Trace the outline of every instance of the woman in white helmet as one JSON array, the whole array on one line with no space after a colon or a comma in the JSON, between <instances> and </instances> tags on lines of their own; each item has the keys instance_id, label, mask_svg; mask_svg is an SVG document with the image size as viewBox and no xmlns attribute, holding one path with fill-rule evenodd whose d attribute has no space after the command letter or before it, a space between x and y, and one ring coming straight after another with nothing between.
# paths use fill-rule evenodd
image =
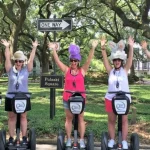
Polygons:
<instances>
[{"instance_id":1,"label":"woman in white helmet","mask_svg":"<svg viewBox=\"0 0 150 150\"><path fill-rule=\"evenodd\" d=\"M110 57L111 63L109 61L107 57L105 46L106 42L106 40L104 37L100 39L101 45L101 49L103 58L103 62L108 74L109 74L108 85L108 91L117 91L121 90L124 91L129 92L129 88L128 79L127 74L128 76L128 72L132 64L133 54L133 47L134 41L132 37L128 37L129 53L128 60L125 59L127 59L127 55L124 50L125 46L125 44L123 40L122 40L117 43L112 42L108 42L108 46L110 47L111 51L111 55ZM107 92L105 96L105 109L108 115L108 129L109 135L110 141L109 139L108 146L109 148L113 148L113 147L115 143L115 130L116 116L113 112L112 107L112 98L116 95L114 94L110 94ZM122 126L123 131L122 136L122 140L123 149L128 149L128 145L126 139L127 139L128 129L128 117L127 115L123 115ZM131 101L131 96L129 95L127 95L129 98ZM112 68L111 62L113 65L113 67Z\"/></svg>"}]
</instances>

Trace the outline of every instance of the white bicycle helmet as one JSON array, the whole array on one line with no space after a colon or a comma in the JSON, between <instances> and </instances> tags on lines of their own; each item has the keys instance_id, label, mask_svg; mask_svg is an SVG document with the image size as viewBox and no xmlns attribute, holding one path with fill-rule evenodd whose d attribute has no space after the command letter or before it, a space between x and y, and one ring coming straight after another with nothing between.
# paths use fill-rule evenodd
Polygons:
<instances>
[{"instance_id":1,"label":"white bicycle helmet","mask_svg":"<svg viewBox=\"0 0 150 150\"><path fill-rule=\"evenodd\" d=\"M113 41L108 42L108 44L111 50L111 52L110 59L112 63L114 59L120 59L124 61L122 62L125 62L127 58L127 55L124 50L125 46L125 44L123 40L121 40L117 43L111 42Z\"/></svg>"}]
</instances>

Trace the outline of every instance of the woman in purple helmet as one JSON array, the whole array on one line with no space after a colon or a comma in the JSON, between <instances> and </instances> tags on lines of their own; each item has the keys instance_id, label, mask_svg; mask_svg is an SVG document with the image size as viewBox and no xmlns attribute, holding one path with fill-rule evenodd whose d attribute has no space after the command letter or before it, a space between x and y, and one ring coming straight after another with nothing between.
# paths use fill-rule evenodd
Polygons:
<instances>
[{"instance_id":1,"label":"woman in purple helmet","mask_svg":"<svg viewBox=\"0 0 150 150\"><path fill-rule=\"evenodd\" d=\"M66 145L67 147L71 147L71 137L72 125L73 115L70 111L69 109L68 100L71 94L66 92L65 91L65 90L80 91L85 91L85 89L84 78L94 54L94 51L97 45L98 45L98 41L97 40L93 40L92 43L92 47L89 53L89 55L86 62L85 63L81 68L79 65L79 64L81 60L80 50L79 46L74 44L70 44L69 49L69 58L70 62L69 66L68 66L61 62L58 56L56 51L57 49L57 43L48 43L48 47L52 50L53 50L53 56L58 67L64 72L65 76L65 80L63 96L63 101L66 117L65 127L67 135L67 140ZM83 112L79 115L79 119L80 137L80 148L85 148L84 135L85 131L84 112ZM85 94L83 94L83 97L85 97Z\"/></svg>"}]
</instances>

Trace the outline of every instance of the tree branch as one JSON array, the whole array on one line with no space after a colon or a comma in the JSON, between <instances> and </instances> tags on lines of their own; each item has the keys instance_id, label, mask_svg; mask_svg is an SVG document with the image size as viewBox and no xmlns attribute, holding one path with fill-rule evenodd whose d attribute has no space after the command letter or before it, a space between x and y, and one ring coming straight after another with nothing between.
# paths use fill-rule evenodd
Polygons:
<instances>
[{"instance_id":1,"label":"tree branch","mask_svg":"<svg viewBox=\"0 0 150 150\"><path fill-rule=\"evenodd\" d=\"M7 5L4 5L4 3L0 2L0 7L2 10L5 16L7 16L13 23L17 25L18 24L18 20L16 18L14 12L13 14L13 10L14 2L11 3Z\"/></svg>"},{"instance_id":2,"label":"tree branch","mask_svg":"<svg viewBox=\"0 0 150 150\"><path fill-rule=\"evenodd\" d=\"M144 5L142 11L143 9L142 14L142 22L146 24L149 24L150 20L148 18L148 13L150 9L150 0L145 0L144 3Z\"/></svg>"}]
</instances>

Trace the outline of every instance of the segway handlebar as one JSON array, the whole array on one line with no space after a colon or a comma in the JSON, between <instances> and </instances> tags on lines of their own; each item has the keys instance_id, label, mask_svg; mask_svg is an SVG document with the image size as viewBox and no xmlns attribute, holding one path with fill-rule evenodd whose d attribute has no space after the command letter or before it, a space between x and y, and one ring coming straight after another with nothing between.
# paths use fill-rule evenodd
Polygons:
<instances>
[{"instance_id":1,"label":"segway handlebar","mask_svg":"<svg viewBox=\"0 0 150 150\"><path fill-rule=\"evenodd\" d=\"M18 93L23 94L30 94L31 95L33 93L29 92L23 92L19 91L17 92L8 92L8 94L20 94Z\"/></svg>"},{"instance_id":2,"label":"segway handlebar","mask_svg":"<svg viewBox=\"0 0 150 150\"><path fill-rule=\"evenodd\" d=\"M78 93L82 94L83 93L87 93L87 91L77 91L65 90L65 92L72 93L73 94Z\"/></svg>"},{"instance_id":3,"label":"segway handlebar","mask_svg":"<svg viewBox=\"0 0 150 150\"><path fill-rule=\"evenodd\" d=\"M112 94L134 94L131 92L119 91L110 91L107 93Z\"/></svg>"}]
</instances>

